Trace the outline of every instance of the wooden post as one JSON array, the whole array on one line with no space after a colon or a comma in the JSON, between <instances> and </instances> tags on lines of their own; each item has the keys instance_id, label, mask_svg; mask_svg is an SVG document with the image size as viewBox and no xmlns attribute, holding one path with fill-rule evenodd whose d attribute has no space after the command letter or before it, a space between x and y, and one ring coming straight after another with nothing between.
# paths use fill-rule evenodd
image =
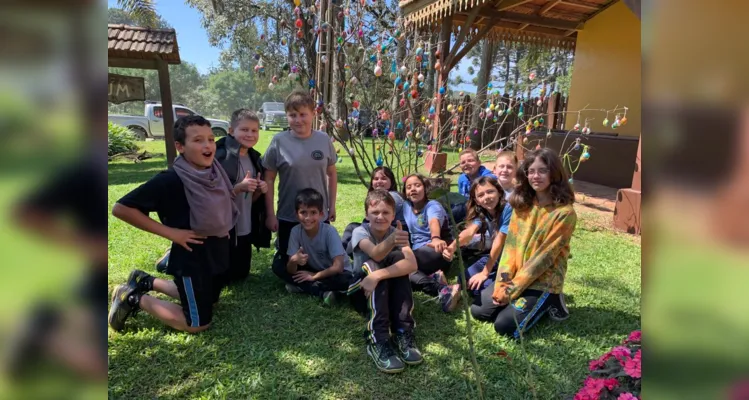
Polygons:
<instances>
[{"instance_id":1,"label":"wooden post","mask_svg":"<svg viewBox=\"0 0 749 400\"><path fill-rule=\"evenodd\" d=\"M174 117L168 65L165 61L160 58L157 60L159 83L162 105L164 129L164 136L168 166L172 165L176 156L176 151L173 130L175 121Z\"/></svg>"},{"instance_id":2,"label":"wooden post","mask_svg":"<svg viewBox=\"0 0 749 400\"><path fill-rule=\"evenodd\" d=\"M440 54L438 58L442 68L437 72L437 86L435 89L436 94L435 115L433 126L432 138L435 142L434 151L428 151L425 156L425 167L429 174L442 171L446 168L447 154L440 151L441 145L440 123L442 114L442 97L439 93L440 88L446 83L449 71L449 67L445 63L450 51L450 41L452 26L452 15L443 18L438 47Z\"/></svg>"}]
</instances>

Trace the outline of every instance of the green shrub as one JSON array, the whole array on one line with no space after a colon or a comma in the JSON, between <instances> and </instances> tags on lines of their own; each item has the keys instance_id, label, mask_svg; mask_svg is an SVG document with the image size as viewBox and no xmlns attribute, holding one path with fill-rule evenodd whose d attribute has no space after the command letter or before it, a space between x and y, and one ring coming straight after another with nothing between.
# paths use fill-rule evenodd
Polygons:
<instances>
[{"instance_id":1,"label":"green shrub","mask_svg":"<svg viewBox=\"0 0 749 400\"><path fill-rule=\"evenodd\" d=\"M110 122L108 122L108 155L111 156L122 153L137 151L138 149L136 142L136 138L132 131L126 127Z\"/></svg>"}]
</instances>

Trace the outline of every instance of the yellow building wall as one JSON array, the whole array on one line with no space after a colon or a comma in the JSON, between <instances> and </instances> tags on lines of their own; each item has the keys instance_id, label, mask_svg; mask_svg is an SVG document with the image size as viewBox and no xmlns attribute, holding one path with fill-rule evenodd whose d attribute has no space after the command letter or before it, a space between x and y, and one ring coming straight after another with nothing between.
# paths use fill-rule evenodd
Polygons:
<instances>
[{"instance_id":1,"label":"yellow building wall","mask_svg":"<svg viewBox=\"0 0 749 400\"><path fill-rule=\"evenodd\" d=\"M628 107L626 125L611 130L610 123L614 121L615 115L609 114L609 127L603 127L602 122L607 114L598 112L581 112L580 124L584 126L585 117L596 118L590 122L590 129L595 132L616 132L620 135L640 136L641 130L641 45L640 22L624 3L619 1L587 22L578 34L567 111L576 111L586 108L590 108L612 110L618 105ZM568 114L565 129L570 130L577 122L576 114Z\"/></svg>"}]
</instances>

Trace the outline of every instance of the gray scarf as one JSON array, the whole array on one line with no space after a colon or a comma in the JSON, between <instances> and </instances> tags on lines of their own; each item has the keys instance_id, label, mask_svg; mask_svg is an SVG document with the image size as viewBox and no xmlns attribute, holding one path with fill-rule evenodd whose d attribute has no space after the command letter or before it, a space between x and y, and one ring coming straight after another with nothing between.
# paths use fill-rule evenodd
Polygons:
<instances>
[{"instance_id":1,"label":"gray scarf","mask_svg":"<svg viewBox=\"0 0 749 400\"><path fill-rule=\"evenodd\" d=\"M214 159L211 167L203 170L197 170L186 161L183 156L179 156L174 162L173 167L183 184L190 211L190 225L193 231L200 235L207 236L226 237L237 222L239 212L232 198L232 191L233 187L226 173L219 163Z\"/></svg>"}]
</instances>

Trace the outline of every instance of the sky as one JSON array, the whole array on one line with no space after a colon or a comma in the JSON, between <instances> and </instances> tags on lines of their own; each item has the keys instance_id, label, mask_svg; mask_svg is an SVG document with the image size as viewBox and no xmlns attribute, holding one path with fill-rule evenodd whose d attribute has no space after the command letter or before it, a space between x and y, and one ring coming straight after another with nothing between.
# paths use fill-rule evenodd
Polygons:
<instances>
[{"instance_id":1,"label":"sky","mask_svg":"<svg viewBox=\"0 0 749 400\"><path fill-rule=\"evenodd\" d=\"M200 73L208 73L211 67L217 67L221 49L210 45L207 33L201 24L201 12L189 6L182 0L155 0L156 10L158 14L176 30L179 49L181 60L195 64ZM451 78L460 74L465 81L469 82L473 79L465 70L470 64L470 60L464 59L451 74ZM475 92L475 85L465 84L458 86L451 86L452 90ZM108 7L117 7L117 0L108 0Z\"/></svg>"}]
</instances>

